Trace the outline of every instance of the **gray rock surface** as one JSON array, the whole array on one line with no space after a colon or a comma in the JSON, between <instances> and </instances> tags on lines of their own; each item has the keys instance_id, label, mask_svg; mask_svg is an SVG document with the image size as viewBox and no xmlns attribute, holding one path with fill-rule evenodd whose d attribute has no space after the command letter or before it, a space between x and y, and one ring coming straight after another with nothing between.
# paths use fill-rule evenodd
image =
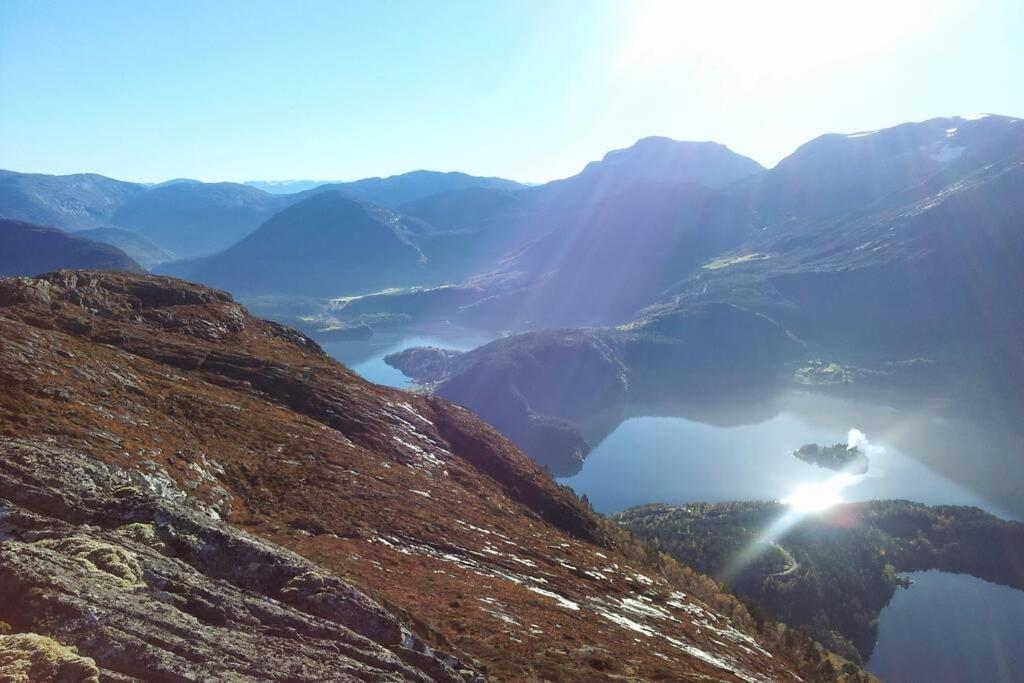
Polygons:
<instances>
[{"instance_id":1,"label":"gray rock surface","mask_svg":"<svg viewBox=\"0 0 1024 683\"><path fill-rule=\"evenodd\" d=\"M455 659L424 646L395 616L341 579L289 551L257 539L182 505L174 491L152 492L142 477L78 452L38 441L2 438L0 446L0 618L20 634L40 634L95 661L103 680L196 681L286 680L291 681L458 681L483 679Z\"/></svg>"}]
</instances>

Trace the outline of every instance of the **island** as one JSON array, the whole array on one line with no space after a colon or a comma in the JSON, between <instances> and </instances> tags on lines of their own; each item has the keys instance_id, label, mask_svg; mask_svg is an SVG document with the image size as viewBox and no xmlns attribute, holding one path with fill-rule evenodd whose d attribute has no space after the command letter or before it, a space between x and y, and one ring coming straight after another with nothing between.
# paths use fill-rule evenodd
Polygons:
<instances>
[{"instance_id":1,"label":"island","mask_svg":"<svg viewBox=\"0 0 1024 683\"><path fill-rule=\"evenodd\" d=\"M843 471L852 474L866 474L869 467L869 460L864 452L855 446L849 446L844 443L838 443L832 446L825 447L811 443L802 446L793 452L794 457L805 462L836 471Z\"/></svg>"}]
</instances>

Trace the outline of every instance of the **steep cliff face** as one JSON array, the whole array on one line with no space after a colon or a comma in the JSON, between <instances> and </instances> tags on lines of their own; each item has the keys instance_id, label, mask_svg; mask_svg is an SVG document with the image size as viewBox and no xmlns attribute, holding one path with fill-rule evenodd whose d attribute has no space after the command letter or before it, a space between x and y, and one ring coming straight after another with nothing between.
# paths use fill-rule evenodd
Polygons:
<instances>
[{"instance_id":1,"label":"steep cliff face","mask_svg":"<svg viewBox=\"0 0 1024 683\"><path fill-rule=\"evenodd\" d=\"M682 593L660 575L629 560L603 532L600 522L494 430L467 411L442 401L369 384L328 358L316 344L293 330L252 318L226 294L171 279L123 274L63 271L38 278L0 280L0 618L17 634L33 634L77 649L76 665L116 680L270 679L275 680L523 680L792 680L787 663L708 605Z\"/></svg>"}]
</instances>

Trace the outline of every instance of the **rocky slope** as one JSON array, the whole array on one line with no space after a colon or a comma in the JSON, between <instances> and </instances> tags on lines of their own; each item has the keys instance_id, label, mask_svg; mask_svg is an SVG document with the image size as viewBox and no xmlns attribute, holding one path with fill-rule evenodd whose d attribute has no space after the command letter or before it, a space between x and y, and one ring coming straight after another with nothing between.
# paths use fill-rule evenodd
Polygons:
<instances>
[{"instance_id":1,"label":"rocky slope","mask_svg":"<svg viewBox=\"0 0 1024 683\"><path fill-rule=\"evenodd\" d=\"M14 276L35 275L61 268L88 268L100 270L119 270L131 272L143 272L143 268L119 248L99 241L94 241L54 228L16 220L0 219L0 276Z\"/></svg>"},{"instance_id":2,"label":"rocky slope","mask_svg":"<svg viewBox=\"0 0 1024 683\"><path fill-rule=\"evenodd\" d=\"M315 344L295 331L251 317L226 294L162 277L66 271L32 279L0 279L0 551L0 617L17 635L0 637L0 663L14 651L20 667L42 666L57 651L85 678L94 670L110 680L466 680L485 675L496 680L794 680L785 655L750 636L752 621L723 595L712 607L625 553L594 516L505 440L469 412L440 400L368 384L328 358Z\"/></svg>"}]
</instances>

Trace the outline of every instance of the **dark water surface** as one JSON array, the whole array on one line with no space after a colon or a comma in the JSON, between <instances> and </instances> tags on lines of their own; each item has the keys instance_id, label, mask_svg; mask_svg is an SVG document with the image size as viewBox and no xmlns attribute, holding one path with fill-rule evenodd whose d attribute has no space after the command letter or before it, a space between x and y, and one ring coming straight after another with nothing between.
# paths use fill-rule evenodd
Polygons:
<instances>
[{"instance_id":1,"label":"dark water surface","mask_svg":"<svg viewBox=\"0 0 1024 683\"><path fill-rule=\"evenodd\" d=\"M899 590L880 616L878 643L867 666L868 670L889 683L1007 683L1024 681L1024 592L984 581L967 575L930 571L910 573L914 583L909 589Z\"/></svg>"},{"instance_id":2,"label":"dark water surface","mask_svg":"<svg viewBox=\"0 0 1024 683\"><path fill-rule=\"evenodd\" d=\"M467 351L489 342L492 338L479 333L455 328L442 328L434 330L411 332L377 332L367 341L338 341L320 343L326 352L368 380L380 384L401 388L411 388L415 384L398 370L387 365L383 360L385 356L413 347L432 346L463 351Z\"/></svg>"},{"instance_id":3,"label":"dark water surface","mask_svg":"<svg viewBox=\"0 0 1024 683\"><path fill-rule=\"evenodd\" d=\"M838 501L900 498L924 503L977 506L1006 519L1024 520L1024 437L970 421L949 418L949 407L919 403L908 410L786 389L767 398L730 397L725 401L630 409L630 415L597 420L583 430L593 449L578 474L559 480L587 496L596 509L606 513L645 503L779 499L826 490ZM880 616L879 640L867 669L890 683L999 683L1024 680L1024 592L965 576L933 571L913 573L914 585L898 592ZM406 377L383 362L384 355L415 346L437 346L465 351L490 340L470 332L443 330L412 334L377 335L368 342L340 342L323 344L327 351L371 381L404 388L413 386ZM866 476L849 477L834 487L836 473L796 460L790 453L807 442L827 445L847 441L851 428L864 434L870 465Z\"/></svg>"}]
</instances>

